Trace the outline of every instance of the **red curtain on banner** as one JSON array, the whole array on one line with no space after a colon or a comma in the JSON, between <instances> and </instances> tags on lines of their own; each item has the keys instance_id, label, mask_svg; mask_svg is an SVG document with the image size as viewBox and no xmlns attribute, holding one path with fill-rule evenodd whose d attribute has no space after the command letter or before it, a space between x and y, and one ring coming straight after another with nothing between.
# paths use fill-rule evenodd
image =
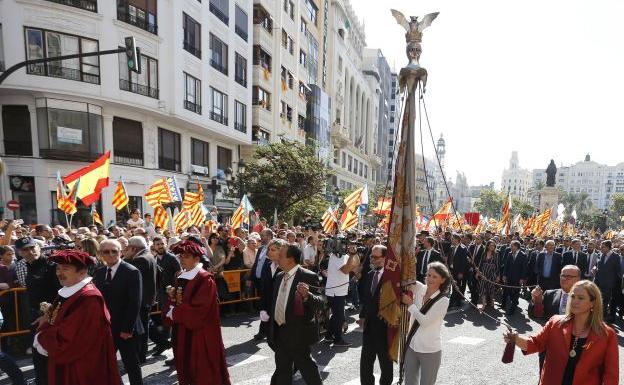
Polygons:
<instances>
[{"instance_id":1,"label":"red curtain on banner","mask_svg":"<svg viewBox=\"0 0 624 385\"><path fill-rule=\"evenodd\" d=\"M477 212L467 212L469 213L464 213L464 217L466 221L466 223L474 227L478 225L480 218L480 214Z\"/></svg>"}]
</instances>

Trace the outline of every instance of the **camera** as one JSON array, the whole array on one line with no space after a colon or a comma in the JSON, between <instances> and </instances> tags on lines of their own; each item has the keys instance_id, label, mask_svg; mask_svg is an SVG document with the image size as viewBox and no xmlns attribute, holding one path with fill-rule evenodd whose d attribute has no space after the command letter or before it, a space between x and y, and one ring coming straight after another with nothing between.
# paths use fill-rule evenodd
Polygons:
<instances>
[{"instance_id":1,"label":"camera","mask_svg":"<svg viewBox=\"0 0 624 385\"><path fill-rule=\"evenodd\" d=\"M326 239L325 244L325 251L328 255L332 253L337 255L341 255L346 253L347 239L343 236L336 236L338 237L330 238Z\"/></svg>"},{"instance_id":2,"label":"camera","mask_svg":"<svg viewBox=\"0 0 624 385\"><path fill-rule=\"evenodd\" d=\"M42 251L61 250L74 249L75 247L75 243L62 237L57 236L52 239L51 244L51 245L44 247L41 249Z\"/></svg>"}]
</instances>

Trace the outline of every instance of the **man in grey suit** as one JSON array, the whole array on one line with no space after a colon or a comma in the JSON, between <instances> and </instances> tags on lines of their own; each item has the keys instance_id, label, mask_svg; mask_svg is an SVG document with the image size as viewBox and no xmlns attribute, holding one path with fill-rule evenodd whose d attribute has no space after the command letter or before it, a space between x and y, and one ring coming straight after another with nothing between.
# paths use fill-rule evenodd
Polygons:
<instances>
[{"instance_id":1,"label":"man in grey suit","mask_svg":"<svg viewBox=\"0 0 624 385\"><path fill-rule=\"evenodd\" d=\"M614 289L618 287L621 275L620 270L620 256L612 250L612 241L606 240L601 243L601 256L594 267L595 277L594 281L601 290L603 302L603 313L605 321L610 323L614 322L616 309L615 305L611 300Z\"/></svg>"}]
</instances>

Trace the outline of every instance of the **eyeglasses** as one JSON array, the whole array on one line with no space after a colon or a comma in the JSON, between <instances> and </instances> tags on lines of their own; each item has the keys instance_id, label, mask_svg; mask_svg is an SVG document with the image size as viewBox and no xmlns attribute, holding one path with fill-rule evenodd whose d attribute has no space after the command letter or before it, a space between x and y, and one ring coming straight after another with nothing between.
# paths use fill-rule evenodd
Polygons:
<instances>
[{"instance_id":1,"label":"eyeglasses","mask_svg":"<svg viewBox=\"0 0 624 385\"><path fill-rule=\"evenodd\" d=\"M119 253L119 250L115 249L112 249L108 250L99 250L100 254L105 255L115 255Z\"/></svg>"},{"instance_id":2,"label":"eyeglasses","mask_svg":"<svg viewBox=\"0 0 624 385\"><path fill-rule=\"evenodd\" d=\"M371 258L376 259L380 259L385 257L382 255L377 256L375 255L371 255Z\"/></svg>"},{"instance_id":3,"label":"eyeglasses","mask_svg":"<svg viewBox=\"0 0 624 385\"><path fill-rule=\"evenodd\" d=\"M561 273L560 278L565 279L569 279L578 278L578 276L576 275L568 275L562 274Z\"/></svg>"}]
</instances>

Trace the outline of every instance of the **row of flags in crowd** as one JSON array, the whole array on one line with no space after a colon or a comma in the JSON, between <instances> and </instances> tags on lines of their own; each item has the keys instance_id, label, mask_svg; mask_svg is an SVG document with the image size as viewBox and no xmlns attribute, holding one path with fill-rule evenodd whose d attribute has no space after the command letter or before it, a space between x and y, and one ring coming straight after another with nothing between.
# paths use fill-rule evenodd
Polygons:
<instances>
[{"instance_id":1,"label":"row of flags in crowd","mask_svg":"<svg viewBox=\"0 0 624 385\"><path fill-rule=\"evenodd\" d=\"M145 194L146 201L154 210L153 220L156 227L167 228L177 231L185 229L191 226L201 226L207 223L212 226L217 223L211 219L207 221L208 210L204 204L204 193L201 184L197 181L197 192L186 191L183 198L175 176L160 178L150 185ZM90 206L93 222L103 226L103 221L95 206L96 202L100 200L102 190L109 185L110 159L110 151L106 153L91 164L72 173L62 179L59 171L57 174L56 200L58 209L69 215L68 224L72 223L70 218L77 212L77 200L80 199L85 206ZM231 220L232 231L246 224L249 227L251 214L253 207L245 194ZM116 184L111 203L116 210L128 209L130 200L122 178ZM175 214L168 209L166 205L177 202L181 202L181 210Z\"/></svg>"}]
</instances>

